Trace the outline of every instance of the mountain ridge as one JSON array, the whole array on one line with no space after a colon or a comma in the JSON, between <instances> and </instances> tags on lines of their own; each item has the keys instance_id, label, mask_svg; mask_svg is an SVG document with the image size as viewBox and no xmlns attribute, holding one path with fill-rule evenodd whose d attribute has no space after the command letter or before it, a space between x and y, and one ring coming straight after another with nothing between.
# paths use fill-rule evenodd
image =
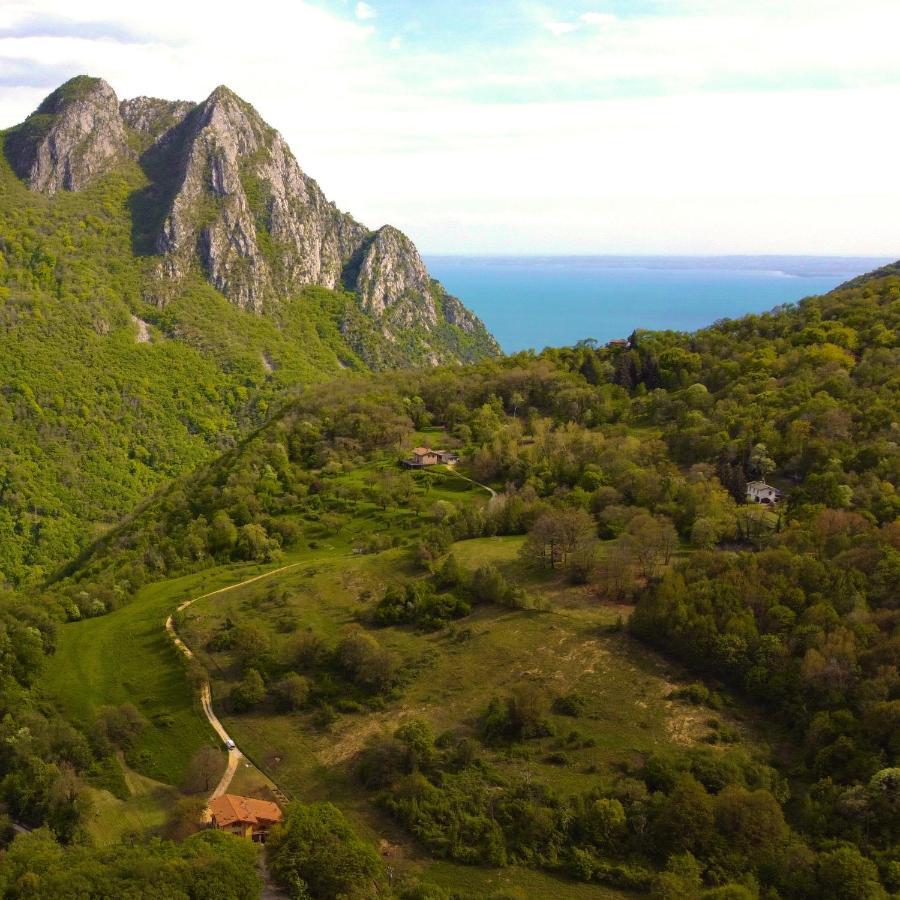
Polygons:
<instances>
[{"instance_id":1,"label":"mountain ridge","mask_svg":"<svg viewBox=\"0 0 900 900\"><path fill-rule=\"evenodd\" d=\"M101 80L79 76L54 91L23 124L1 133L0 174L0 586L38 582L131 510L165 481L193 469L266 420L285 394L300 385L359 371L458 363L497 355L501 351L478 319L430 277L411 241L394 230L371 231L336 209L282 146L273 156L274 132L234 94L221 89L205 112L238 119L241 128L226 128L237 149L229 158L221 129L203 132L203 104L142 97L123 101ZM352 292L359 271L374 302ZM191 198L183 188L186 173L197 189ZM245 155L251 137L264 152ZM158 244L167 222L170 247ZM296 242L287 240L292 227L303 230ZM282 182L270 171L280 158ZM307 270L299 246L309 248ZM308 203L290 185L308 192ZM258 258L241 255L242 245Z\"/></svg>"},{"instance_id":2,"label":"mountain ridge","mask_svg":"<svg viewBox=\"0 0 900 900\"><path fill-rule=\"evenodd\" d=\"M480 321L432 279L412 240L391 225L371 230L329 201L315 180L302 170L286 142L248 103L223 84L200 103L144 97L120 100L107 82L90 76L77 76L52 92L29 118L6 133L5 151L14 171L31 190L51 196L63 191L78 192L130 159L138 162L151 182L134 204L139 253L159 257L144 296L158 306L165 306L190 272L196 270L234 305L257 314L272 314L289 296L310 285L356 292L363 311L374 317L388 341L397 340L404 329L416 328L430 334L444 324L476 339L482 352L495 355L499 349ZM438 347L423 355L432 365L453 358Z\"/></svg>"}]
</instances>

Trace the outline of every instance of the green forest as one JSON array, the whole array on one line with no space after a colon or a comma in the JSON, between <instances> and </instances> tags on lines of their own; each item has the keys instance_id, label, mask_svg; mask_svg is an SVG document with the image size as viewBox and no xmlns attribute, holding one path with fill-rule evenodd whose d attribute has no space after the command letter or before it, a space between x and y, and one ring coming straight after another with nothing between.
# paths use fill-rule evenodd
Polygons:
<instances>
[{"instance_id":1,"label":"green forest","mask_svg":"<svg viewBox=\"0 0 900 900\"><path fill-rule=\"evenodd\" d=\"M124 163L116 172L79 191L47 197L26 189L0 154L0 576L12 586L39 584L168 480L214 458L267 419L292 387L337 376L342 370L364 371L420 362L428 340L465 360L494 352L489 345L445 322L433 336L409 329L401 341L388 341L350 293L310 285L266 317L239 310L195 272L161 305L154 296L156 256L146 254L135 205L148 179L137 163Z\"/></svg>"},{"instance_id":2,"label":"green forest","mask_svg":"<svg viewBox=\"0 0 900 900\"><path fill-rule=\"evenodd\" d=\"M7 335L28 320L36 352L0 353L16 370L4 377L3 564L8 584L0 612L0 796L6 809L3 896L123 896L126 882L141 896L253 896L259 889L251 847L197 828L197 776L214 740L204 731L191 686L208 675L216 707L259 771L294 798L266 848L269 871L292 897L448 897L886 898L900 891L900 494L900 344L900 275L890 268L803 302L687 333L636 331L625 346L580 345L444 367L370 372L372 357L342 355L333 326L340 295L310 291L295 324L318 336L309 358L266 373L259 354L279 352L264 320L248 344L228 349L228 314L203 284L192 290L196 335L138 345L129 316L136 309L160 337L187 328L187 304L150 313L135 294L136 271L123 266L119 293L101 302L107 272L68 262L63 245L42 265L28 205L18 205L19 238L5 239ZM99 799L130 811L137 780L160 785L157 819L102 831L96 823ZM266 580L200 601L175 619L197 657L186 666L166 643L161 623L183 600L260 575ZM93 224L73 219L57 233L99 249L127 242L113 213ZM421 444L456 450L460 465L408 472L399 461ZM64 328L73 319L93 381L37 364L57 341L59 364L82 365ZM784 493L775 506L747 502L747 484L765 480ZM115 206L125 196L107 185L95 200ZM165 400L151 388L153 365L168 386ZM201 336L213 320L224 334L206 347ZM13 838L12 821L37 830ZM197 886L211 867L221 880ZM75 659L85 681L71 683Z\"/></svg>"}]
</instances>

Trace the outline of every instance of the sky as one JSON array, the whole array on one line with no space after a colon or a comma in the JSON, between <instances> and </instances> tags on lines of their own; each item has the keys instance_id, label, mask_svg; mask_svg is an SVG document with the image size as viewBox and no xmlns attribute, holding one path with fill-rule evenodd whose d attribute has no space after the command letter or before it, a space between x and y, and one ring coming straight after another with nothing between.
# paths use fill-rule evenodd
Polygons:
<instances>
[{"instance_id":1,"label":"sky","mask_svg":"<svg viewBox=\"0 0 900 900\"><path fill-rule=\"evenodd\" d=\"M144 95L202 101L217 84L226 84L254 105L287 139L303 169L318 180L329 198L372 228L388 222L405 230L425 253L509 254L699 254L748 253L900 255L900 180L895 177L900 105L900 4L895 0L569 0L557 3L525 0L319 0L312 2L165 0L136 4L113 0L0 0L0 128L20 122L57 84L78 73L105 77L121 98Z\"/></svg>"}]
</instances>

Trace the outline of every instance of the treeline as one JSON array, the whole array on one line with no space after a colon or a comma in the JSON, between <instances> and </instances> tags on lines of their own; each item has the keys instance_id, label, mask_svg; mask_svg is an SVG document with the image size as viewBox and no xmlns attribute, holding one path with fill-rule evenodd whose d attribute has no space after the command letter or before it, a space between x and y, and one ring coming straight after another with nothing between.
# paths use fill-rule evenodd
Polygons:
<instances>
[{"instance_id":1,"label":"treeline","mask_svg":"<svg viewBox=\"0 0 900 900\"><path fill-rule=\"evenodd\" d=\"M81 900L85 898L118 897L195 898L199 900L253 900L261 895L262 883L257 870L257 846L221 832L205 831L189 838L180 844L157 840L137 845L120 845L103 849L82 845L63 847L45 829L18 837L3 855L0 867L0 892L5 897L27 897L39 900Z\"/></svg>"},{"instance_id":2,"label":"treeline","mask_svg":"<svg viewBox=\"0 0 900 900\"><path fill-rule=\"evenodd\" d=\"M848 839L874 853L886 852L885 865L894 865L900 824L900 770L897 765L900 748L900 645L898 595L900 528L896 522L879 528L859 513L823 510L808 524L794 523L775 539L771 548L755 553L699 553L682 562L641 595L630 625L635 634L679 657L693 669L736 686L775 711L795 733L801 753L790 774L803 786L795 811L805 830L820 837Z\"/></svg>"},{"instance_id":3,"label":"treeline","mask_svg":"<svg viewBox=\"0 0 900 900\"><path fill-rule=\"evenodd\" d=\"M815 853L786 822L780 801L788 795L786 783L776 772L737 751L692 750L675 757L654 756L622 773L612 782L575 796L565 796L540 783L501 774L486 761L479 744L509 745L553 732L546 719L547 699L538 687L525 682L506 698L495 698L482 713L478 725L480 741L448 732L436 737L426 722L414 720L401 726L392 736L374 738L360 756L358 776L380 805L407 828L435 856L465 863L501 866L514 863L563 873L572 878L646 892L657 898L852 897L885 897L875 865L849 845L836 845ZM556 705L578 715L571 697ZM565 741L579 743L578 732L574 728Z\"/></svg>"}]
</instances>

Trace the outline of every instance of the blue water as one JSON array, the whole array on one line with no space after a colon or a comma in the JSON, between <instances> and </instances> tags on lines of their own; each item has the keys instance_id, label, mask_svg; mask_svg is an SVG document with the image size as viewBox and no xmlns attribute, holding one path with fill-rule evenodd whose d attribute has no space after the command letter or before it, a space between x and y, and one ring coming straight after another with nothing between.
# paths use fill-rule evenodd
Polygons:
<instances>
[{"instance_id":1,"label":"blue water","mask_svg":"<svg viewBox=\"0 0 900 900\"><path fill-rule=\"evenodd\" d=\"M433 276L481 317L506 352L572 344L591 337L601 342L626 337L636 328L693 330L718 320L768 310L780 304L829 291L841 283L890 261L882 258L786 257L471 257L432 256L425 259Z\"/></svg>"}]
</instances>

